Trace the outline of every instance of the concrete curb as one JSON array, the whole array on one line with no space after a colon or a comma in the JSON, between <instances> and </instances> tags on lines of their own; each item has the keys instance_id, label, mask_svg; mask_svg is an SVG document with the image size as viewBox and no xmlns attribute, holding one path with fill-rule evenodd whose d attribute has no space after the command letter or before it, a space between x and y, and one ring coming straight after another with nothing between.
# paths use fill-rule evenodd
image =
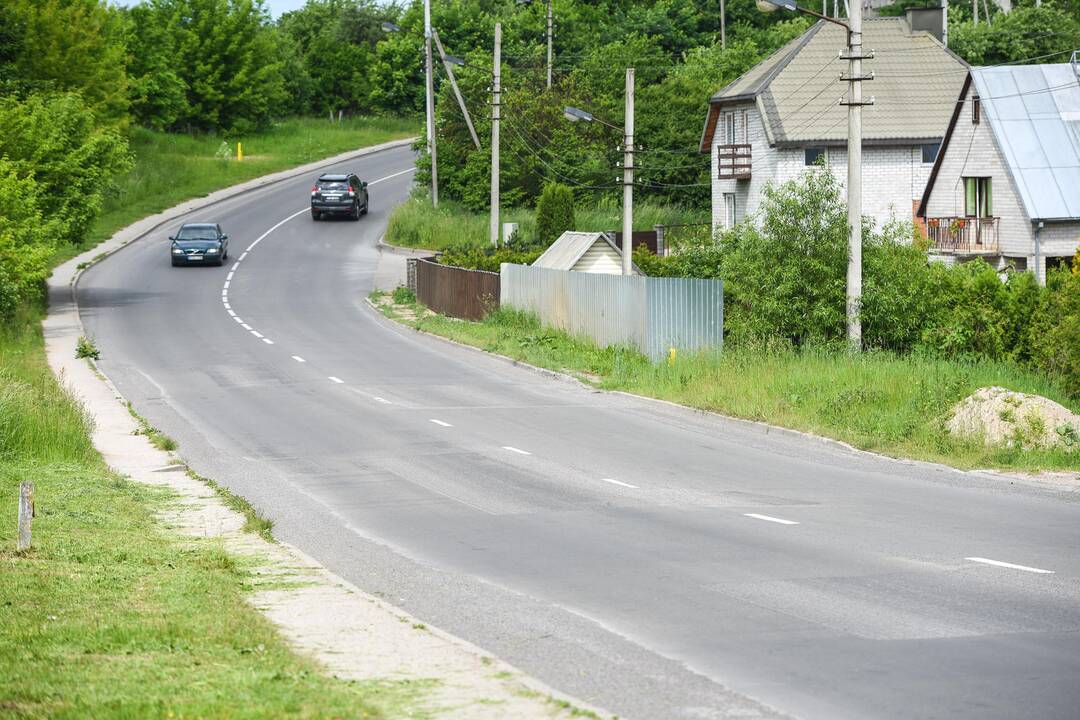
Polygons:
<instances>
[{"instance_id":1,"label":"concrete curb","mask_svg":"<svg viewBox=\"0 0 1080 720\"><path fill-rule=\"evenodd\" d=\"M378 239L377 247L380 252L387 252L392 254L403 255L410 257L429 257L441 255L440 251L431 250L420 248L411 248L402 246L398 246L386 243L383 236Z\"/></svg>"},{"instance_id":2,"label":"concrete curb","mask_svg":"<svg viewBox=\"0 0 1080 720\"><path fill-rule=\"evenodd\" d=\"M808 432L771 424L727 415L714 411L696 408L671 401L637 394L625 391L602 389L584 382L574 375L544 368L507 356L470 345L387 318L371 300L367 299L368 306L383 323L396 328L406 329L451 345L490 357L548 378L575 384L592 392L621 396L660 405L679 412L707 416L761 432L766 435L776 434L791 438L811 441L830 448L874 459L891 461L911 467L950 472L966 476L978 476L1011 483L1019 482L1045 489L1048 483L1058 489L1077 490L1072 486L1033 476L1028 476L989 469L966 470L939 463L892 456L858 448L844 441Z\"/></svg>"}]
</instances>

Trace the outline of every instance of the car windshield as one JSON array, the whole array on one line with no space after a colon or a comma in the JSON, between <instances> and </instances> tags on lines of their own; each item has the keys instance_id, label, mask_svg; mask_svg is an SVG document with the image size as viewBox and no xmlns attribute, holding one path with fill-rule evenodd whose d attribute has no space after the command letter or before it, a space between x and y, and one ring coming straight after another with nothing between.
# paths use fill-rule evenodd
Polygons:
<instances>
[{"instance_id":1,"label":"car windshield","mask_svg":"<svg viewBox=\"0 0 1080 720\"><path fill-rule=\"evenodd\" d=\"M326 190L345 190L349 187L345 180L321 180L317 182L319 189Z\"/></svg>"},{"instance_id":2,"label":"car windshield","mask_svg":"<svg viewBox=\"0 0 1080 720\"><path fill-rule=\"evenodd\" d=\"M216 229L211 227L182 227L177 236L177 240L217 240L217 235Z\"/></svg>"}]
</instances>

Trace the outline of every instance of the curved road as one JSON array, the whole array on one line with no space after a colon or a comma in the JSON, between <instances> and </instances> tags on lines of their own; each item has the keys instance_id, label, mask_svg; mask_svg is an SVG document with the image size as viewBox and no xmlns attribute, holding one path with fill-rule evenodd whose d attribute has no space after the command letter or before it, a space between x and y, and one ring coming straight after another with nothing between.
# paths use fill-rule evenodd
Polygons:
<instances>
[{"instance_id":1,"label":"curved road","mask_svg":"<svg viewBox=\"0 0 1080 720\"><path fill-rule=\"evenodd\" d=\"M312 222L306 211L311 177L279 183L203 210L187 218L221 222L231 237L231 259L224 268L170 268L164 228L87 271L77 287L82 319L102 351L101 367L139 411L178 441L191 466L247 498L275 522L275 532L359 586L499 656L569 694L628 717L641 719L799 716L806 718L1029 718L1075 720L1080 712L1080 508L1074 494L846 452L829 444L561 382L390 325L366 307L388 210L408 194L413 156L394 149L328 169L353 170L371 182L372 213L361 221Z\"/></svg>"}]
</instances>

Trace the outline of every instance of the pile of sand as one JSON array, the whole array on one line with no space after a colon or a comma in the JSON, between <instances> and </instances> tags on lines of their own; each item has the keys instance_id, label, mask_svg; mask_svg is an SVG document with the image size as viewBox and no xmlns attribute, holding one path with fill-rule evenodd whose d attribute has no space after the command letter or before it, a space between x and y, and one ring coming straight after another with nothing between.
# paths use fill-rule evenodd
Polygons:
<instances>
[{"instance_id":1,"label":"pile of sand","mask_svg":"<svg viewBox=\"0 0 1080 720\"><path fill-rule=\"evenodd\" d=\"M957 405L947 424L948 431L956 437L981 438L987 445L1013 447L1019 446L1025 449L1062 447L1072 450L1080 450L1080 417L1063 406L1044 397L1010 391L1001 387L990 387L980 389Z\"/></svg>"}]
</instances>

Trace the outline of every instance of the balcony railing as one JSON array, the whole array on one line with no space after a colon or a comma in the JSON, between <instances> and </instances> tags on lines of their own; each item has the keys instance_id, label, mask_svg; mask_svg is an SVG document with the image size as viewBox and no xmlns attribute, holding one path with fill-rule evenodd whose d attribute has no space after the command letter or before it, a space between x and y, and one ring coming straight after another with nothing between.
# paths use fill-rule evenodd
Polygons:
<instances>
[{"instance_id":1,"label":"balcony railing","mask_svg":"<svg viewBox=\"0 0 1080 720\"><path fill-rule=\"evenodd\" d=\"M958 254L997 254L999 250L999 217L932 217L926 219L927 236L930 241L932 250L940 252Z\"/></svg>"},{"instance_id":2,"label":"balcony railing","mask_svg":"<svg viewBox=\"0 0 1080 720\"><path fill-rule=\"evenodd\" d=\"M750 179L752 167L752 153L750 144L730 144L717 146L718 164L718 179Z\"/></svg>"}]
</instances>

